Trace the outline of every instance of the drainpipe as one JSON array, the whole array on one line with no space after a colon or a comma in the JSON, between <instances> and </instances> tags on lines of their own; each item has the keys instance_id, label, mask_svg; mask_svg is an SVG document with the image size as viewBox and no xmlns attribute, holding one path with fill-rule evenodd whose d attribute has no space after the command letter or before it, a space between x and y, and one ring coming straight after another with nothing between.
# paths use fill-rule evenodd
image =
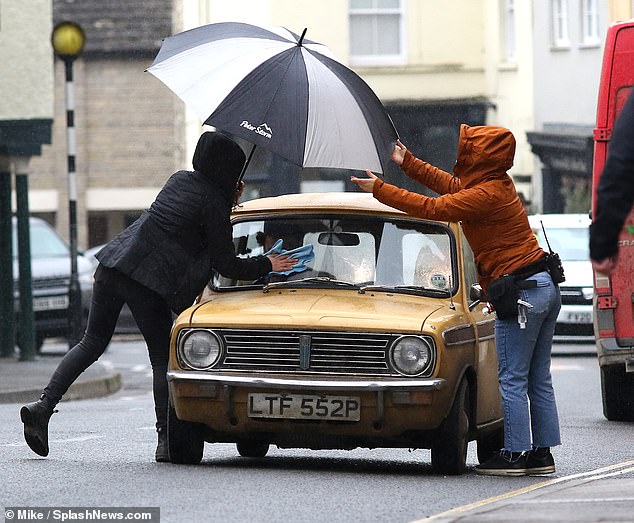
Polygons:
<instances>
[{"instance_id":1,"label":"drainpipe","mask_svg":"<svg viewBox=\"0 0 634 523\"><path fill-rule=\"evenodd\" d=\"M0 154L0 357L8 357L13 356L15 348L15 324L13 280L12 231L11 175L8 154Z\"/></svg>"}]
</instances>

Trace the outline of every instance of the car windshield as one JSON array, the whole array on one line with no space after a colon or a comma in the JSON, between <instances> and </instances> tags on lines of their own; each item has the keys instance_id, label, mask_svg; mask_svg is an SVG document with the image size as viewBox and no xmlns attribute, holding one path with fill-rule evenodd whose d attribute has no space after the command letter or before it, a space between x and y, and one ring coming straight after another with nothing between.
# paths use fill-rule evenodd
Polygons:
<instances>
[{"instance_id":1,"label":"car windshield","mask_svg":"<svg viewBox=\"0 0 634 523\"><path fill-rule=\"evenodd\" d=\"M546 227L546 234L552 250L558 253L561 259L567 261L587 261L589 258L589 232L588 228L580 227ZM540 246L548 251L548 246L541 226L536 232Z\"/></svg>"},{"instance_id":2,"label":"car windshield","mask_svg":"<svg viewBox=\"0 0 634 523\"><path fill-rule=\"evenodd\" d=\"M30 229L30 243L31 257L34 259L38 258L59 257L65 257L69 255L69 249L67 245L50 226L42 223L35 223L31 222ZM13 257L17 258L18 254L17 235L17 228L14 226L13 235Z\"/></svg>"},{"instance_id":3,"label":"car windshield","mask_svg":"<svg viewBox=\"0 0 634 523\"><path fill-rule=\"evenodd\" d=\"M303 270L284 275L273 274L256 281L234 280L215 274L212 284L216 289L225 290L257 285L320 286L344 288L369 286L404 292L428 289L430 295L438 296L447 295L454 290L456 273L453 235L448 227L435 223L375 217L327 217L321 216L286 216L282 218L241 220L234 223L233 234L236 251L240 257L261 255L267 252L281 239L284 251L311 245L314 258L306 262Z\"/></svg>"}]
</instances>

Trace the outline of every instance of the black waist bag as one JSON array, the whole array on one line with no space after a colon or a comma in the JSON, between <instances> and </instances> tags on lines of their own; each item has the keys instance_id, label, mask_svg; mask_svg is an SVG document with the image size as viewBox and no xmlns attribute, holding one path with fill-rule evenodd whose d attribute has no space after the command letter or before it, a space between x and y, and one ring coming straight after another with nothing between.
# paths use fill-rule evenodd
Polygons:
<instances>
[{"instance_id":1,"label":"black waist bag","mask_svg":"<svg viewBox=\"0 0 634 523\"><path fill-rule=\"evenodd\" d=\"M492 281L489 286L487 292L487 299L493 306L498 318L502 320L516 318L518 314L517 306L518 292L521 289L535 288L538 283L534 280L517 279L517 277L512 275L505 275Z\"/></svg>"}]
</instances>

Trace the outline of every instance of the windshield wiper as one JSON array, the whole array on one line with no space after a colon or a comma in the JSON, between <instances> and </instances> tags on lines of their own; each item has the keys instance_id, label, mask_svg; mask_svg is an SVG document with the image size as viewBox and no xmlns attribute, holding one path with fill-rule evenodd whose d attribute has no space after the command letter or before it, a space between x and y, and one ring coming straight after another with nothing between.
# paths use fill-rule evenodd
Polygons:
<instances>
[{"instance_id":1,"label":"windshield wiper","mask_svg":"<svg viewBox=\"0 0 634 523\"><path fill-rule=\"evenodd\" d=\"M346 281L338 280L328 277L307 277L302 279L268 283L263 288L263 292L267 292L272 289L277 288L289 287L300 286L298 287L307 286L311 286L317 284L324 284L349 287L354 288L358 288L358 285Z\"/></svg>"},{"instance_id":2,"label":"windshield wiper","mask_svg":"<svg viewBox=\"0 0 634 523\"><path fill-rule=\"evenodd\" d=\"M408 294L423 295L435 297L451 297L450 291L446 290L428 288L424 287L409 285L397 285L393 286L385 285L367 285L359 288L359 293L363 294L367 291L371 291L392 292Z\"/></svg>"}]
</instances>

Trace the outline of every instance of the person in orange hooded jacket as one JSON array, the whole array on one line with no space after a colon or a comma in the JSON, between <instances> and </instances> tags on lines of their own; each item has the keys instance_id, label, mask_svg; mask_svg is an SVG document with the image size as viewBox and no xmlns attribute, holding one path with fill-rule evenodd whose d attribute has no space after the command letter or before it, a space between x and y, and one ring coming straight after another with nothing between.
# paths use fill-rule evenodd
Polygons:
<instances>
[{"instance_id":1,"label":"person in orange hooded jacket","mask_svg":"<svg viewBox=\"0 0 634 523\"><path fill-rule=\"evenodd\" d=\"M560 444L559 422L550 371L552 340L556 320L561 304L558 286L553 283L545 263L546 255L533 234L523 205L507 172L513 164L516 140L508 129L490 126L471 127L461 124L457 160L452 175L414 157L399 140L391 157L409 177L425 185L441 196L430 197L408 191L386 183L367 170L368 178L351 177L351 181L383 203L417 217L443 221L461 221L464 233L474 253L480 283L486 291L491 282L507 274L515 275L518 280L529 281L528 288L518 290L516 298L530 305L522 305L527 321L521 324L517 316L505 319L497 318L495 328L498 357L498 374L504 410L504 449L490 460L476 467L477 472L483 474L513 476L555 472L554 460L549 448Z\"/></svg>"}]
</instances>

